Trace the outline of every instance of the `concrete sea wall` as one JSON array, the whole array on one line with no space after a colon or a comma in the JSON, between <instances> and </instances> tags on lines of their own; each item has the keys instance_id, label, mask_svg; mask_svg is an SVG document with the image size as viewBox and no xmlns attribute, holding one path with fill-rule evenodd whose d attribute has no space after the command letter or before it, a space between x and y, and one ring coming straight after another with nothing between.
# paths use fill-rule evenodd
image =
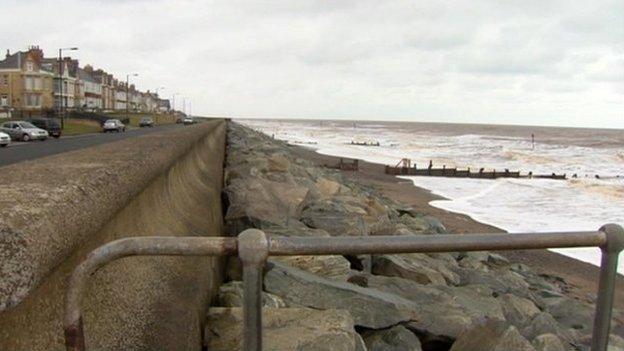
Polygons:
<instances>
[{"instance_id":1,"label":"concrete sea wall","mask_svg":"<svg viewBox=\"0 0 624 351\"><path fill-rule=\"evenodd\" d=\"M2 168L0 172L0 350L63 350L62 316L67 279L73 268L93 249L107 242L126 236L161 235L217 236L222 234L222 213L220 197L223 171L226 123L221 119L193 126L139 137ZM87 345L90 349L143 349L148 350L201 349L201 326L207 306L221 279L220 260L207 258L133 257L114 262L94 275L84 301Z\"/></svg>"}]
</instances>

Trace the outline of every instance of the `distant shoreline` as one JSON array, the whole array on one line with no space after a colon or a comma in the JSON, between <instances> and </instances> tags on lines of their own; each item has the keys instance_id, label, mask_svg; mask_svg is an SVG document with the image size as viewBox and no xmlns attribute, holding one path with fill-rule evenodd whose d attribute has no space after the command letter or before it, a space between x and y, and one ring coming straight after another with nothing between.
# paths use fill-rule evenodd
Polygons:
<instances>
[{"instance_id":1,"label":"distant shoreline","mask_svg":"<svg viewBox=\"0 0 624 351\"><path fill-rule=\"evenodd\" d=\"M479 222L467 215L447 211L430 205L430 201L446 199L426 189L415 186L411 181L384 174L384 165L359 160L359 172L341 171L344 176L353 180L373 187L385 196L412 207L419 213L434 217L441 221L449 232L456 234L471 233L507 233L502 229L494 226ZM597 290L597 283L599 272L599 267L547 250L520 250L514 251L499 252L513 262L527 264L540 274L553 275L563 278L571 288L567 294L585 301L591 301ZM330 165L335 164L339 161L340 157L321 154L309 147L295 145L291 146L295 154L318 165ZM624 308L624 276L619 274L614 299L616 307Z\"/></svg>"},{"instance_id":2,"label":"distant shoreline","mask_svg":"<svg viewBox=\"0 0 624 351\"><path fill-rule=\"evenodd\" d=\"M444 125L469 126L483 127L484 126L507 127L532 128L556 128L576 130L593 130L613 132L616 131L623 131L624 128L618 127L608 128L610 127L603 127L599 128L586 126L568 126L546 125L533 125L511 124L487 123L465 122L425 121L399 120L377 119L340 119L300 118L277 117L275 118L257 117L238 117L233 119L236 121L281 121L289 123L296 122L317 122L322 123L326 122L343 123L360 123L364 124L377 123L386 123L393 124L408 123L421 124Z\"/></svg>"}]
</instances>

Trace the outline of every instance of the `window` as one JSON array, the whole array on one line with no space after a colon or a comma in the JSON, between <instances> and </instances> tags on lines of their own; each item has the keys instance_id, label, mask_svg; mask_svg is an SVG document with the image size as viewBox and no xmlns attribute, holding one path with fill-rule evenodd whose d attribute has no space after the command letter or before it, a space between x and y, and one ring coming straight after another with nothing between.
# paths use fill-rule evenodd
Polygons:
<instances>
[{"instance_id":1,"label":"window","mask_svg":"<svg viewBox=\"0 0 624 351\"><path fill-rule=\"evenodd\" d=\"M33 90L35 87L35 81L34 77L30 76L26 76L28 77L25 77L25 89L28 90Z\"/></svg>"},{"instance_id":2,"label":"window","mask_svg":"<svg viewBox=\"0 0 624 351\"><path fill-rule=\"evenodd\" d=\"M41 78L40 77L26 76L25 79L25 89L28 90L41 90L43 87L43 83Z\"/></svg>"},{"instance_id":3,"label":"window","mask_svg":"<svg viewBox=\"0 0 624 351\"><path fill-rule=\"evenodd\" d=\"M41 107L41 95L37 94L24 94L24 98L25 106L30 107Z\"/></svg>"},{"instance_id":4,"label":"window","mask_svg":"<svg viewBox=\"0 0 624 351\"><path fill-rule=\"evenodd\" d=\"M0 85L7 86L9 83L9 76L7 75L2 75L4 76L0 77Z\"/></svg>"},{"instance_id":5,"label":"window","mask_svg":"<svg viewBox=\"0 0 624 351\"><path fill-rule=\"evenodd\" d=\"M7 105L8 107L8 95L4 94L3 93L0 97L0 106L6 107Z\"/></svg>"},{"instance_id":6,"label":"window","mask_svg":"<svg viewBox=\"0 0 624 351\"><path fill-rule=\"evenodd\" d=\"M34 71L34 63L31 61L27 61L26 64L27 71L31 72Z\"/></svg>"}]
</instances>

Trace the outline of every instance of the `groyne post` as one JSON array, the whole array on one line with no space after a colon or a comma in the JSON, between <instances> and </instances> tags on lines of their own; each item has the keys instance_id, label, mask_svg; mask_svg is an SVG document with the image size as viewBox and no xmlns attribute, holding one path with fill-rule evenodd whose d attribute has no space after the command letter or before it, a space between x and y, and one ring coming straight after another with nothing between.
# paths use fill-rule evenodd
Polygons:
<instances>
[{"instance_id":1,"label":"groyne post","mask_svg":"<svg viewBox=\"0 0 624 351\"><path fill-rule=\"evenodd\" d=\"M607 350L609 338L614 293L618 262L618 257L624 248L624 229L618 225L612 224L608 224L599 229L606 234L606 243L600 247L601 251L601 268L599 278L598 297L597 297L592 340L592 351L598 351Z\"/></svg>"}]
</instances>

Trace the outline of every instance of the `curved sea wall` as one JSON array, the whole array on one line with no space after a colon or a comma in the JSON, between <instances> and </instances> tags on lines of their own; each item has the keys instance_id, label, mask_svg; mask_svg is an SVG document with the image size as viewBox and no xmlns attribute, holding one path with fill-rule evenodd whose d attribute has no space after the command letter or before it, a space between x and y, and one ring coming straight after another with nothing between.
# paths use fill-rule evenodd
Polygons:
<instances>
[{"instance_id":1,"label":"curved sea wall","mask_svg":"<svg viewBox=\"0 0 624 351\"><path fill-rule=\"evenodd\" d=\"M156 133L2 168L0 180L0 334L0 350L63 350L62 316L67 279L74 267L94 248L121 237L152 235L178 235L217 236L222 234L222 212L220 198L224 157L226 121L214 120L194 126ZM93 276L87 295L83 300L87 346L92 349L199 349L201 345L201 327L205 309L221 278L219 260L206 258L132 257L113 262Z\"/></svg>"},{"instance_id":2,"label":"curved sea wall","mask_svg":"<svg viewBox=\"0 0 624 351\"><path fill-rule=\"evenodd\" d=\"M342 350L485 351L508 350L538 351L551 350L588 350L593 320L593 304L568 296L568 283L560 277L537 273L525 264L514 263L495 252L466 252L397 254L270 257L263 280L263 315L266 320L264 347L279 350L323 349ZM294 147L232 122L228 131L228 144L224 194L227 211L225 217L226 232L235 235L248 228L259 228L269 236L309 236L313 237L394 235L423 236L451 235L440 222L381 195L376 189L343 177L340 172L316 166L293 151ZM209 350L240 350L242 289L240 269L232 259L226 269L229 281L220 287L218 306L210 310L205 335ZM612 350L624 350L623 312L615 309L612 327Z\"/></svg>"}]
</instances>

